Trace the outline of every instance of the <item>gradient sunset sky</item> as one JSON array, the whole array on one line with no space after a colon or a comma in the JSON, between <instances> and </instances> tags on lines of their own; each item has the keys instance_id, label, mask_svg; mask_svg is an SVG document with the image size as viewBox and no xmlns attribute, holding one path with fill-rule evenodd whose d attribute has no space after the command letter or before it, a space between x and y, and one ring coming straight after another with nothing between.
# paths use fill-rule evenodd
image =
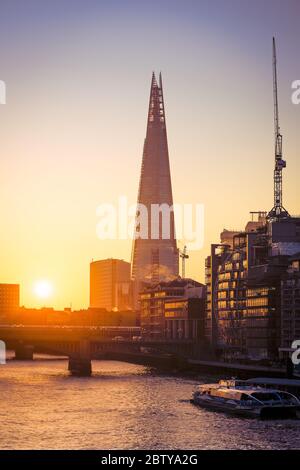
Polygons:
<instances>
[{"instance_id":1,"label":"gradient sunset sky","mask_svg":"<svg viewBox=\"0 0 300 470\"><path fill-rule=\"evenodd\" d=\"M0 77L7 85L7 105L0 105L0 282L21 283L21 304L38 307L42 303L33 293L34 282L41 279L48 279L54 286L53 296L45 302L59 308L71 305L75 308L88 306L89 261L113 256L130 261L131 241L100 241L96 235L96 207L103 202L116 203L122 194L132 203L136 202L152 70L162 71L163 78L174 203L205 203L205 246L192 254L187 264L187 275L204 282L204 259L211 243L219 242L219 233L224 228L244 229L250 210L270 210L273 202L273 158L272 35L277 39L280 117L287 168L284 172L284 205L293 214L300 214L299 191L300 107L291 103L291 83L300 77L300 0L184 0L180 1L78 0L0 0Z\"/></svg>"}]
</instances>

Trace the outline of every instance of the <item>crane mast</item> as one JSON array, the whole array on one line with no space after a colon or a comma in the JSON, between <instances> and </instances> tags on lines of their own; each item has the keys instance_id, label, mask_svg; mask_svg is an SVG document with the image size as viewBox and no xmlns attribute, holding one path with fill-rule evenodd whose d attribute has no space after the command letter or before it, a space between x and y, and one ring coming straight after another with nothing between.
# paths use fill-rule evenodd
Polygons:
<instances>
[{"instance_id":1,"label":"crane mast","mask_svg":"<svg viewBox=\"0 0 300 470\"><path fill-rule=\"evenodd\" d=\"M185 263L189 256L187 253L187 248L188 247L184 246L183 251L179 250L179 256L181 257L182 261L182 278L185 278Z\"/></svg>"},{"instance_id":2,"label":"crane mast","mask_svg":"<svg viewBox=\"0 0 300 470\"><path fill-rule=\"evenodd\" d=\"M277 64L276 46L275 39L273 36L273 86L274 108L274 121L275 143L275 157L274 180L274 205L268 216L269 219L278 220L284 218L289 217L289 214L283 206L282 201L282 169L286 167L286 162L283 158L282 151L282 136L280 131L279 118L278 93Z\"/></svg>"}]
</instances>

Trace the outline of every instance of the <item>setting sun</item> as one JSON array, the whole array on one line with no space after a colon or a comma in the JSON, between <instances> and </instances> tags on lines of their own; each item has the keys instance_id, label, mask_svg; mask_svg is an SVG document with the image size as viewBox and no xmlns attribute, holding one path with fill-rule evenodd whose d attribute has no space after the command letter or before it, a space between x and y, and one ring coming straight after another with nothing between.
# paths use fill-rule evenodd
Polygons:
<instances>
[{"instance_id":1,"label":"setting sun","mask_svg":"<svg viewBox=\"0 0 300 470\"><path fill-rule=\"evenodd\" d=\"M37 281L34 286L34 292L37 297L42 298L49 298L51 295L53 291L53 287L51 283L49 281L45 280L39 280L41 281Z\"/></svg>"}]
</instances>

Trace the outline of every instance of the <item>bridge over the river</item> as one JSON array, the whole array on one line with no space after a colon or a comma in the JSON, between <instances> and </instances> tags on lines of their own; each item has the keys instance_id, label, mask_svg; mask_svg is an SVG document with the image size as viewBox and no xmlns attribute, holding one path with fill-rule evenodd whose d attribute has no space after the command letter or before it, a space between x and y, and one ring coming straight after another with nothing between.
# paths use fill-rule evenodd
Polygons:
<instances>
[{"instance_id":1,"label":"bridge over the river","mask_svg":"<svg viewBox=\"0 0 300 470\"><path fill-rule=\"evenodd\" d=\"M141 337L141 331L139 327L118 327L74 326L40 326L18 325L0 325L0 339L6 343L7 348L15 350L16 359L33 359L34 351L67 356L69 360L69 371L75 375L91 375L91 359L114 359L153 365L167 364L173 366L183 362L186 358L195 357L203 345L187 340L154 340Z\"/></svg>"}]
</instances>

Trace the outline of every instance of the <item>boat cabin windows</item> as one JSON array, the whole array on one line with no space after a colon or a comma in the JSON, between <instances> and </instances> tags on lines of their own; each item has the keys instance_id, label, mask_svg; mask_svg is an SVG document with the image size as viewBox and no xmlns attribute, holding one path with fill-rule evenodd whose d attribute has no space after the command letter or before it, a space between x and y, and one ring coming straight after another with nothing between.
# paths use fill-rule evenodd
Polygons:
<instances>
[{"instance_id":1,"label":"boat cabin windows","mask_svg":"<svg viewBox=\"0 0 300 470\"><path fill-rule=\"evenodd\" d=\"M299 400L293 395L287 392L280 392L282 391L278 392L277 393L282 400L287 400L294 404L299 405Z\"/></svg>"},{"instance_id":2,"label":"boat cabin windows","mask_svg":"<svg viewBox=\"0 0 300 470\"><path fill-rule=\"evenodd\" d=\"M255 392L251 394L253 395L252 396L260 401L278 401L279 398L277 393L265 392Z\"/></svg>"},{"instance_id":3,"label":"boat cabin windows","mask_svg":"<svg viewBox=\"0 0 300 470\"><path fill-rule=\"evenodd\" d=\"M209 395L211 394L211 390L207 389L203 389L198 392L202 395Z\"/></svg>"},{"instance_id":4,"label":"boat cabin windows","mask_svg":"<svg viewBox=\"0 0 300 470\"><path fill-rule=\"evenodd\" d=\"M243 401L254 401L254 398L249 394L245 394L244 392L241 396L240 400Z\"/></svg>"}]
</instances>

